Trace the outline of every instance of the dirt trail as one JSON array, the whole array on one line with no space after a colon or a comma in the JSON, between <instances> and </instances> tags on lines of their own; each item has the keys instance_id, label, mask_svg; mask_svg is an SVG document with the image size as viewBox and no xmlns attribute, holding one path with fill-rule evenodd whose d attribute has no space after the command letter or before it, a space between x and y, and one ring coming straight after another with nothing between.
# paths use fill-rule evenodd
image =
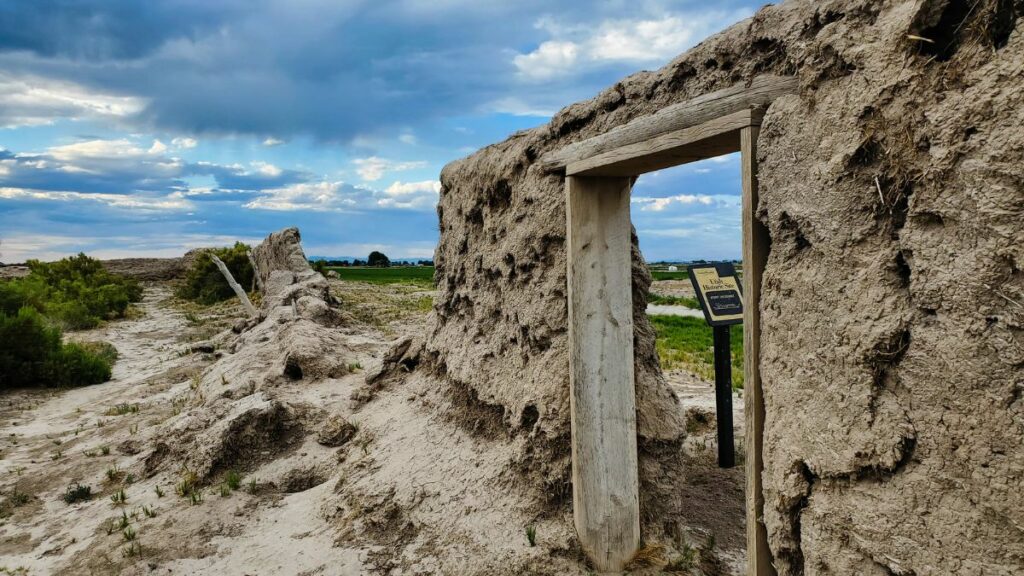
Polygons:
<instances>
[{"instance_id":1,"label":"dirt trail","mask_svg":"<svg viewBox=\"0 0 1024 576\"><path fill-rule=\"evenodd\" d=\"M172 300L168 284L148 284L140 317L72 335L74 339L111 341L120 353L111 382L65 391L17 391L0 396L0 503L19 493L29 498L16 506L0 504L0 571L24 569L24 574L429 574L464 565L463 573L585 574L575 555L570 517L565 513L537 516L534 496L509 483L514 451L533 440L520 436L509 444L498 431L453 425L463 412L432 378L416 376L364 405L351 404L352 393L365 385L363 369L335 378L308 378L267 388L274 401L293 408L306 432L243 471L242 488L223 492L218 480L201 486L202 501L194 504L176 493L180 462L166 460L153 473L147 462L162 441L177 447L181 439L167 435L168 426L203 408L197 396L231 388L221 384L216 359L235 355L207 342L204 353L190 353L190 340L205 340L238 317L237 307L195 310L187 316ZM742 468L724 472L714 467L713 387L685 374L674 372L667 375L694 423L683 453L688 469L685 487L695 505L685 536L697 546L711 533L717 534L724 573L742 571ZM406 287L370 287L333 281L331 289L361 321L349 327L349 360L370 370L393 338L419 332L426 314L421 293ZM340 448L321 445L317 434L325 413L357 424L357 436ZM92 487L93 499L68 506L62 499L66 486L78 482ZM526 525L537 527L538 545L531 548L523 532ZM742 400L736 400L737 442L742 439ZM129 543L119 523L123 514L135 536ZM128 498L123 505L110 501L122 489ZM129 554L134 541L141 545L141 554Z\"/></svg>"},{"instance_id":2,"label":"dirt trail","mask_svg":"<svg viewBox=\"0 0 1024 576\"><path fill-rule=\"evenodd\" d=\"M181 312L160 304L170 296L169 287L156 285L147 287L138 319L112 322L100 329L72 334L72 339L109 341L120 353L110 381L99 385L56 391L22 390L5 394L0 402L0 445L3 455L0 465L0 485L5 495L22 494L30 497L27 503L5 511L10 517L0 520L0 567L29 569L29 573L54 573L63 558L85 548L99 525L112 513L104 485L105 470L115 466L125 469L133 462L128 453L138 450L146 425L155 417L145 407L166 402L179 388L189 386L181 374L195 359L180 355L186 322ZM79 482L102 494L88 503L69 506L61 500L66 486ZM138 412L115 416L116 405L139 406Z\"/></svg>"}]
</instances>

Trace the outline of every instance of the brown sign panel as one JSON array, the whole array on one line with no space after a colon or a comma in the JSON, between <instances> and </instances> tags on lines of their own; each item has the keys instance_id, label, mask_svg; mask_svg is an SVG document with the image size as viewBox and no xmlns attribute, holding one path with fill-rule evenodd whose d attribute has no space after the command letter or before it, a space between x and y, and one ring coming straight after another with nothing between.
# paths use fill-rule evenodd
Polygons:
<instances>
[{"instance_id":1,"label":"brown sign panel","mask_svg":"<svg viewBox=\"0 0 1024 576\"><path fill-rule=\"evenodd\" d=\"M739 280L736 274L734 266L730 263L712 263L688 266L688 272L692 283L708 324L712 326L723 326L742 323L743 313L743 299Z\"/></svg>"}]
</instances>

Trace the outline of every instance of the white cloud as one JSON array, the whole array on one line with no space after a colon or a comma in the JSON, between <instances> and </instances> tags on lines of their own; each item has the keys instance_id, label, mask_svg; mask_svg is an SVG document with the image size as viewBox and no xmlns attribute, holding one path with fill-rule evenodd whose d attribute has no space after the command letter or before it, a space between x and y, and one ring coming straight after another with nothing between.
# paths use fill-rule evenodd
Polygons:
<instances>
[{"instance_id":1,"label":"white cloud","mask_svg":"<svg viewBox=\"0 0 1024 576\"><path fill-rule=\"evenodd\" d=\"M346 207L355 208L355 202L351 199L344 198L343 193L344 182L324 182L300 183L280 188L266 190L262 195L245 204L245 208L281 211L288 211L318 209L323 210L340 210Z\"/></svg>"},{"instance_id":2,"label":"white cloud","mask_svg":"<svg viewBox=\"0 0 1024 576\"><path fill-rule=\"evenodd\" d=\"M596 26L562 25L549 18L541 18L534 26L545 31L553 38L543 42L532 52L515 54L512 60L521 79L534 82L550 80L562 76L571 76L603 64L621 62L633 64L662 64L679 55L709 34L751 14L749 8L733 11L711 10L698 13L666 14L656 18L605 20Z\"/></svg>"},{"instance_id":3,"label":"white cloud","mask_svg":"<svg viewBox=\"0 0 1024 576\"><path fill-rule=\"evenodd\" d=\"M173 147L180 149L190 149L194 148L198 145L198 141L195 139L187 137L180 137L174 138L171 142Z\"/></svg>"},{"instance_id":4,"label":"white cloud","mask_svg":"<svg viewBox=\"0 0 1024 576\"><path fill-rule=\"evenodd\" d=\"M161 154L167 150L167 146L157 139L158 140L154 140L152 145L147 152L150 154Z\"/></svg>"},{"instance_id":5,"label":"white cloud","mask_svg":"<svg viewBox=\"0 0 1024 576\"><path fill-rule=\"evenodd\" d=\"M673 204L690 205L695 204L710 205L715 202L715 197L708 195L693 195L683 194L679 195L666 197L650 197L636 196L631 198L631 202L640 205L641 211L652 211L659 212L664 210Z\"/></svg>"},{"instance_id":6,"label":"white cloud","mask_svg":"<svg viewBox=\"0 0 1024 576\"><path fill-rule=\"evenodd\" d=\"M410 133L402 133L398 138L399 141L405 144L410 145L416 145L418 142L417 138L414 134Z\"/></svg>"},{"instance_id":7,"label":"white cloud","mask_svg":"<svg viewBox=\"0 0 1024 576\"><path fill-rule=\"evenodd\" d=\"M340 181L321 181L300 183L278 188L265 190L256 198L243 206L252 209L283 211L312 210L341 212L380 209L432 210L436 206L440 189L440 182L434 181L412 182L408 183L396 182L384 190L378 190L363 186L353 186Z\"/></svg>"},{"instance_id":8,"label":"white cloud","mask_svg":"<svg viewBox=\"0 0 1024 576\"><path fill-rule=\"evenodd\" d=\"M259 237L241 237L187 233L161 234L148 234L144 237L119 235L82 237L76 236L31 234L9 234L4 236L0 245L0 256L4 262L22 262L29 259L51 261L83 252L93 257L103 259L137 257L177 257L194 248L216 246L231 246L238 240L253 245L263 240Z\"/></svg>"},{"instance_id":9,"label":"white cloud","mask_svg":"<svg viewBox=\"0 0 1024 576\"><path fill-rule=\"evenodd\" d=\"M146 101L140 98L101 92L70 82L30 75L16 75L0 71L0 127L9 128L52 124L61 117L74 120L91 119L116 119L129 117L137 114L145 108Z\"/></svg>"},{"instance_id":10,"label":"white cloud","mask_svg":"<svg viewBox=\"0 0 1024 576\"><path fill-rule=\"evenodd\" d=\"M125 194L95 193L85 193L69 191L50 191L21 188L1 187L0 192L0 199L17 200L39 200L59 202L91 201L117 208L151 211L179 211L192 209L193 204L179 194L159 195Z\"/></svg>"},{"instance_id":11,"label":"white cloud","mask_svg":"<svg viewBox=\"0 0 1024 576\"><path fill-rule=\"evenodd\" d=\"M518 98L510 96L496 100L485 107L485 111L490 112L520 116L548 117L553 116L555 110L536 106L529 104Z\"/></svg>"},{"instance_id":12,"label":"white cloud","mask_svg":"<svg viewBox=\"0 0 1024 576\"><path fill-rule=\"evenodd\" d=\"M375 181L380 179L388 172L404 171L423 168L427 167L427 162L421 161L398 162L384 159L374 156L366 158L357 159L353 162L357 165L356 171L361 178L366 181Z\"/></svg>"},{"instance_id":13,"label":"white cloud","mask_svg":"<svg viewBox=\"0 0 1024 576\"><path fill-rule=\"evenodd\" d=\"M273 137L268 137L262 141L262 145L268 147L272 147L284 144L284 141Z\"/></svg>"},{"instance_id":14,"label":"white cloud","mask_svg":"<svg viewBox=\"0 0 1024 576\"><path fill-rule=\"evenodd\" d=\"M573 66L576 62L580 52L580 46L570 41L547 41L540 44L536 50L527 54L518 54L512 59L521 76L534 80L546 80L563 73Z\"/></svg>"},{"instance_id":15,"label":"white cloud","mask_svg":"<svg viewBox=\"0 0 1024 576\"><path fill-rule=\"evenodd\" d=\"M280 176L283 173L282 169L272 164L264 162L257 161L250 164L261 174L265 176L274 177Z\"/></svg>"},{"instance_id":16,"label":"white cloud","mask_svg":"<svg viewBox=\"0 0 1024 576\"><path fill-rule=\"evenodd\" d=\"M417 194L439 194L441 187L440 181L427 180L429 181L413 182L405 183L397 181L390 185L384 192L386 195L395 197L412 195Z\"/></svg>"}]
</instances>

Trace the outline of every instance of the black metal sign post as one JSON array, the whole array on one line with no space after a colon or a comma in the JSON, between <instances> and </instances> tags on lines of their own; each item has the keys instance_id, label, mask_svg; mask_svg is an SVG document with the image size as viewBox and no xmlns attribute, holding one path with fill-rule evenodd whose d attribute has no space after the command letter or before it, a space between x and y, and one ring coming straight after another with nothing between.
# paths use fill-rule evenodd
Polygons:
<instances>
[{"instance_id":1,"label":"black metal sign post","mask_svg":"<svg viewBox=\"0 0 1024 576\"><path fill-rule=\"evenodd\" d=\"M742 291L732 263L689 265L688 272L707 322L713 328L713 338L716 394L716 415L719 467L730 468L735 465L735 454L732 409L732 395L730 325L742 323Z\"/></svg>"},{"instance_id":2,"label":"black metal sign post","mask_svg":"<svg viewBox=\"0 0 1024 576\"><path fill-rule=\"evenodd\" d=\"M719 466L723 468L732 468L735 463L734 436L733 427L730 334L730 325L713 326L714 361L715 371L716 401L716 412L718 447L718 458Z\"/></svg>"}]
</instances>

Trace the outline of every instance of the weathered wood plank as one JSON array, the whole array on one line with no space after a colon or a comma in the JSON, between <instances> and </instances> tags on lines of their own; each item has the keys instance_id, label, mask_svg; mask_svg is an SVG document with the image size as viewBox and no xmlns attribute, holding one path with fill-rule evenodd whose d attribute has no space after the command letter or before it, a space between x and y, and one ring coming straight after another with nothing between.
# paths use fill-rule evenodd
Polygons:
<instances>
[{"instance_id":1,"label":"weathered wood plank","mask_svg":"<svg viewBox=\"0 0 1024 576\"><path fill-rule=\"evenodd\" d=\"M759 125L763 116L763 108L743 110L693 126L666 133L648 140L616 148L569 164L566 169L566 175L607 176L627 176L640 174L739 151L740 147L739 130L752 125Z\"/></svg>"},{"instance_id":2,"label":"weathered wood plank","mask_svg":"<svg viewBox=\"0 0 1024 576\"><path fill-rule=\"evenodd\" d=\"M252 304L243 288L237 282L223 261L213 253L209 253L210 257L227 281L240 300L247 313L252 317L256 317L258 313Z\"/></svg>"},{"instance_id":3,"label":"weathered wood plank","mask_svg":"<svg viewBox=\"0 0 1024 576\"><path fill-rule=\"evenodd\" d=\"M743 199L742 202L742 235L744 296L746 301L744 308L744 370L746 489L748 576L774 576L776 572L772 564L765 525L763 519L764 500L762 489L763 454L763 437L765 409L759 366L760 342L760 296L763 273L766 265L770 246L770 237L767 229L756 216L758 204L757 153L758 125L740 130Z\"/></svg>"},{"instance_id":4,"label":"weathered wood plank","mask_svg":"<svg viewBox=\"0 0 1024 576\"><path fill-rule=\"evenodd\" d=\"M766 75L753 78L749 84L744 83L700 96L691 100L669 106L651 115L636 119L601 135L566 146L558 150L546 153L538 161L545 171L554 172L563 171L569 164L616 148L633 144L654 138L662 134L693 126L746 109L767 106L777 97L797 91L798 83L796 78Z\"/></svg>"},{"instance_id":5,"label":"weathered wood plank","mask_svg":"<svg viewBox=\"0 0 1024 576\"><path fill-rule=\"evenodd\" d=\"M620 571L639 547L639 502L634 375L631 273L630 179L568 177L566 183L570 375L574 522L582 547L599 571Z\"/></svg>"}]
</instances>

